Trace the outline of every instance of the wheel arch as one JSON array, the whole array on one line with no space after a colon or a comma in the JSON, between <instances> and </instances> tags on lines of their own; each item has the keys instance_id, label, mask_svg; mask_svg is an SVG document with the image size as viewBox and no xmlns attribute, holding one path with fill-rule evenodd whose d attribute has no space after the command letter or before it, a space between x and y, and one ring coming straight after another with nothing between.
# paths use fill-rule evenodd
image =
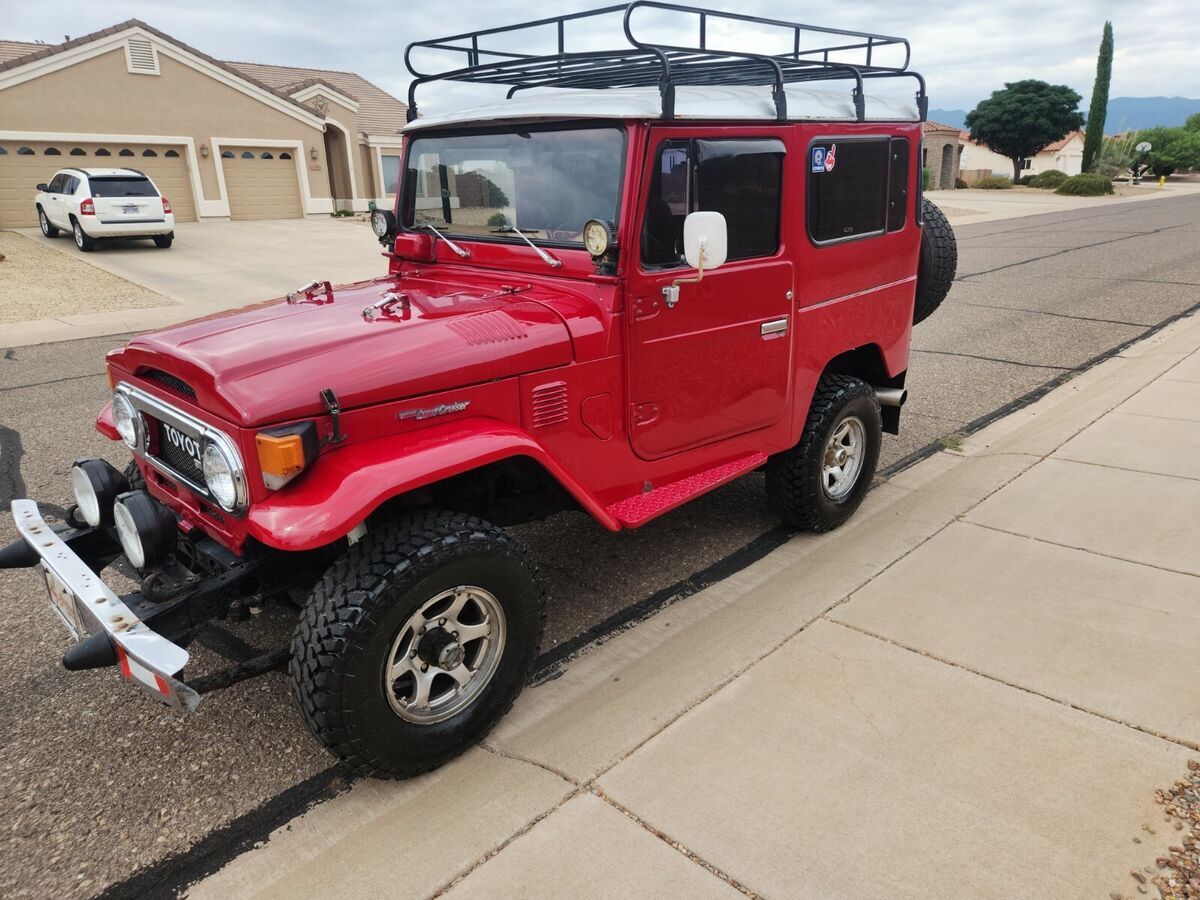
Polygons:
<instances>
[{"instance_id":1,"label":"wheel arch","mask_svg":"<svg viewBox=\"0 0 1200 900\"><path fill-rule=\"evenodd\" d=\"M841 353L829 360L822 372L822 376L829 374L845 375L858 378L875 388L904 388L908 369L889 375L887 361L882 349L878 344L871 343L859 346ZM880 406L884 432L898 435L900 406Z\"/></svg>"},{"instance_id":2,"label":"wheel arch","mask_svg":"<svg viewBox=\"0 0 1200 900\"><path fill-rule=\"evenodd\" d=\"M490 420L470 419L409 433L367 441L326 453L299 481L252 506L247 516L248 533L264 544L283 551L313 550L346 536L369 518L411 505L405 502L417 492L429 492L432 502L445 502L444 495L451 486L463 486L473 478L485 480L503 466L522 465L535 476L539 473L607 528L618 531L619 525L588 489L533 437L516 426Z\"/></svg>"}]
</instances>

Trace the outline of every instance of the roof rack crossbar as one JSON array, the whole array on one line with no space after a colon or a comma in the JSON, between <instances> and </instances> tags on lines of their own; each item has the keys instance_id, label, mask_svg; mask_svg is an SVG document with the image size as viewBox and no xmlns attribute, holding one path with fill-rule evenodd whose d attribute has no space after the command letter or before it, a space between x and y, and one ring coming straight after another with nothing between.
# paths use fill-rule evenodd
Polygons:
<instances>
[{"instance_id":1,"label":"roof rack crossbar","mask_svg":"<svg viewBox=\"0 0 1200 900\"><path fill-rule=\"evenodd\" d=\"M664 119L673 118L676 86L705 85L769 85L779 121L787 120L786 84L829 79L853 79L852 95L857 120L865 120L864 78L915 77L918 83L917 106L923 120L928 109L923 78L907 68L912 51L906 38L803 24L652 0L634 0L628 3L415 42L407 47L403 59L414 80L409 84L409 122L417 117L416 91L419 86L441 80L509 86L508 98L519 91L545 87L601 89L657 85ZM712 46L713 23L747 23L789 40L790 51L771 54ZM567 23L621 13L625 46L604 50L568 50ZM638 38L632 20L638 9L693 19L698 31L696 44L662 44ZM492 37L553 28L554 53L542 54L517 52L486 41ZM419 68L413 57L416 49L456 59L459 64L437 70ZM892 66L878 63L878 51L886 48L903 49L903 60ZM844 39L823 42L821 35Z\"/></svg>"}]
</instances>

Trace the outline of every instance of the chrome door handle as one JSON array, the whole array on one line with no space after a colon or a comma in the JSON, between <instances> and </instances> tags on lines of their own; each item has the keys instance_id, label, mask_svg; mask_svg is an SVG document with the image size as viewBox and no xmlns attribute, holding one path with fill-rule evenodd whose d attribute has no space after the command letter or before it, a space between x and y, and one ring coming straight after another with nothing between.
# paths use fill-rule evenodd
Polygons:
<instances>
[{"instance_id":1,"label":"chrome door handle","mask_svg":"<svg viewBox=\"0 0 1200 900\"><path fill-rule=\"evenodd\" d=\"M771 336L786 334L788 327L788 317L784 317L772 320L762 323L760 327L760 335L764 338Z\"/></svg>"}]
</instances>

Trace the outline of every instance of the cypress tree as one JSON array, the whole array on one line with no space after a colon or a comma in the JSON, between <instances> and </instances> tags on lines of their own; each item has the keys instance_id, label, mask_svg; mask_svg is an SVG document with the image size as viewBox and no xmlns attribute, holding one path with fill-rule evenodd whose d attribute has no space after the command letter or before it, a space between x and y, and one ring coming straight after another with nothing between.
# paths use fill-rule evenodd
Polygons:
<instances>
[{"instance_id":1,"label":"cypress tree","mask_svg":"<svg viewBox=\"0 0 1200 900\"><path fill-rule=\"evenodd\" d=\"M1082 161L1082 171L1091 171L1102 144L1110 86L1113 52L1113 35L1111 21L1106 21L1098 55L1096 76L1089 109Z\"/></svg>"}]
</instances>

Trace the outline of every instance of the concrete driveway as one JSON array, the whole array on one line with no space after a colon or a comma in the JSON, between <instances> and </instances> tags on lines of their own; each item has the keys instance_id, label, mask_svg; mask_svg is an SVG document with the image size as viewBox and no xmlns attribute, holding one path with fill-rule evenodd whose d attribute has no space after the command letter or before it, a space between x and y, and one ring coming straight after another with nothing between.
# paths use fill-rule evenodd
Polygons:
<instances>
[{"instance_id":1,"label":"concrete driveway","mask_svg":"<svg viewBox=\"0 0 1200 900\"><path fill-rule=\"evenodd\" d=\"M181 223L175 227L176 239L170 250L159 250L146 240L105 242L93 253L81 254L69 239L46 239L38 229L21 229L21 233L62 252L84 258L86 262L159 293L182 304L234 306L279 296L314 279L342 283L382 275L387 269L374 235L364 222L327 218L223 222Z\"/></svg>"}]
</instances>

